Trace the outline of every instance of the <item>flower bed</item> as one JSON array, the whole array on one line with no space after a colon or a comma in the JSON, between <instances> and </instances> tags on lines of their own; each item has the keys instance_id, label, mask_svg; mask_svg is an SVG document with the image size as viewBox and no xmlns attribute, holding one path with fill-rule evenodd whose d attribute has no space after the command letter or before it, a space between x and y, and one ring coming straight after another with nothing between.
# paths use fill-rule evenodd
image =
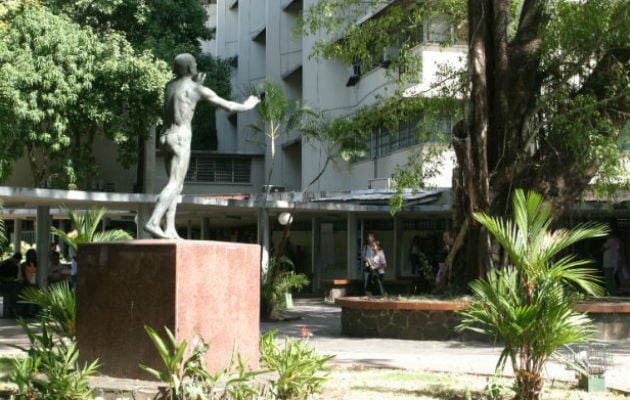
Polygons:
<instances>
[{"instance_id":1,"label":"flower bed","mask_svg":"<svg viewBox=\"0 0 630 400\"><path fill-rule=\"evenodd\" d=\"M488 341L485 337L469 332L456 333L454 328L460 321L455 311L465 307L467 303L456 301L367 299L363 297L343 297L335 299L335 303L342 308L341 318L342 334L351 337L375 337L422 340L477 340ZM596 340L630 340L630 298L617 299L589 300L578 304L575 310L588 313L597 329Z\"/></svg>"}]
</instances>

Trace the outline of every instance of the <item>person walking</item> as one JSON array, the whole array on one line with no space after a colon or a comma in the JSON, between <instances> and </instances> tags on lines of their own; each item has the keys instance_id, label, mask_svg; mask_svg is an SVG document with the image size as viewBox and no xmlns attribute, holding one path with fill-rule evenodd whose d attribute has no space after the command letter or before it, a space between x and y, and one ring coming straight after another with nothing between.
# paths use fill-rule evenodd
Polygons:
<instances>
[{"instance_id":1,"label":"person walking","mask_svg":"<svg viewBox=\"0 0 630 400\"><path fill-rule=\"evenodd\" d=\"M373 293L375 297L381 297L385 294L383 281L384 283L385 269L387 268L387 264L384 252L381 246L380 242L375 240L372 244L373 255L370 260L370 264L371 274L370 279L373 289Z\"/></svg>"},{"instance_id":2,"label":"person walking","mask_svg":"<svg viewBox=\"0 0 630 400\"><path fill-rule=\"evenodd\" d=\"M371 296L370 280L372 271L371 265L371 261L374 255L372 246L375 241L375 234L372 232L367 232L367 241L362 250L363 269L364 285L363 287L365 296Z\"/></svg>"}]
</instances>

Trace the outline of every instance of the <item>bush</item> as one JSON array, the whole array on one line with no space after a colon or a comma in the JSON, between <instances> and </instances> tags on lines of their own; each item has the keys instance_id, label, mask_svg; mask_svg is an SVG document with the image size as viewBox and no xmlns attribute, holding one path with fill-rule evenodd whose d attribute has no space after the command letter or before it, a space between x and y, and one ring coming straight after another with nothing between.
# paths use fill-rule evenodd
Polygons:
<instances>
[{"instance_id":1,"label":"bush","mask_svg":"<svg viewBox=\"0 0 630 400\"><path fill-rule=\"evenodd\" d=\"M277 373L276 379L271 379L271 391L277 400L288 400L307 399L310 395L320 392L330 370L325 364L335 356L320 356L310 345L307 339L295 340L285 339L283 347L277 345L273 337L277 331L273 330L262 336L260 342L261 366Z\"/></svg>"},{"instance_id":2,"label":"bush","mask_svg":"<svg viewBox=\"0 0 630 400\"><path fill-rule=\"evenodd\" d=\"M89 398L92 391L88 383L88 378L96 372L99 365L96 360L81 367L78 362L79 352L75 342L65 339L55 339L53 334L49 330L45 322L41 320L41 334L36 334L23 319L19 321L30 342L30 348L19 348L27 353L27 357L14 359L14 369L9 379L18 386L14 399L31 399L35 398L63 400L83 400Z\"/></svg>"},{"instance_id":3,"label":"bush","mask_svg":"<svg viewBox=\"0 0 630 400\"><path fill-rule=\"evenodd\" d=\"M143 364L139 367L167 385L168 389L168 399L173 400L217 400L228 399L241 400L258 399L259 389L253 381L254 376L268 371L248 371L241 357L234 352L229 366L211 374L206 370L205 355L209 349L209 345L200 340L192 346L191 355L185 359L186 350L189 345L185 339L179 344L168 327L164 328L167 338L167 342L151 327L145 325L145 330L156 347L163 362L163 369L159 370Z\"/></svg>"}]
</instances>

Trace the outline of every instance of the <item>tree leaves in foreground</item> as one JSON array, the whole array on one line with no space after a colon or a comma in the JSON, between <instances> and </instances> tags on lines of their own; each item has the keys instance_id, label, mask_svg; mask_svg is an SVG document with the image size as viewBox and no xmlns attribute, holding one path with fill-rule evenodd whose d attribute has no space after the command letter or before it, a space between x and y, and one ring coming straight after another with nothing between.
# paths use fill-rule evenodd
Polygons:
<instances>
[{"instance_id":1,"label":"tree leaves in foreground","mask_svg":"<svg viewBox=\"0 0 630 400\"><path fill-rule=\"evenodd\" d=\"M157 123L161 113L162 91L169 74L165 63L157 61L148 53L137 54L122 36L112 33L99 37L88 28L81 27L65 16L53 14L44 7L24 6L7 13L0 28L0 179L8 179L16 159L26 156L30 165L35 187L40 187L47 181L53 180L58 188L73 184L81 187L98 173L93 154L93 146L97 137L103 137L118 144L118 155L113 155L124 167L136 163L138 139L147 137L151 126Z\"/></svg>"}]
</instances>

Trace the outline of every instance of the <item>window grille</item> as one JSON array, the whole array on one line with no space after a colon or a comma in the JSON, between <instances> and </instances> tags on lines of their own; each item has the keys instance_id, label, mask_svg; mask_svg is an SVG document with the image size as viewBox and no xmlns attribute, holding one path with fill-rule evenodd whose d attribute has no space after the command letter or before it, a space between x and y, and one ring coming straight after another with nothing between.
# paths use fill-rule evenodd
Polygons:
<instances>
[{"instance_id":1,"label":"window grille","mask_svg":"<svg viewBox=\"0 0 630 400\"><path fill-rule=\"evenodd\" d=\"M376 158L425 142L440 142L444 137L449 140L453 123L453 118L448 115L444 115L436 119L429 125L422 127L423 117L421 113L418 117L408 120L400 122L397 131L392 132L386 127L382 126L376 127L369 137L358 137L357 141L365 144L369 152L363 157L357 158L356 161ZM420 129L429 129L429 134L428 138L421 134Z\"/></svg>"},{"instance_id":2,"label":"window grille","mask_svg":"<svg viewBox=\"0 0 630 400\"><path fill-rule=\"evenodd\" d=\"M247 158L237 158L219 157L212 155L192 155L186 177L186 182L219 183L251 183L251 159Z\"/></svg>"}]
</instances>

